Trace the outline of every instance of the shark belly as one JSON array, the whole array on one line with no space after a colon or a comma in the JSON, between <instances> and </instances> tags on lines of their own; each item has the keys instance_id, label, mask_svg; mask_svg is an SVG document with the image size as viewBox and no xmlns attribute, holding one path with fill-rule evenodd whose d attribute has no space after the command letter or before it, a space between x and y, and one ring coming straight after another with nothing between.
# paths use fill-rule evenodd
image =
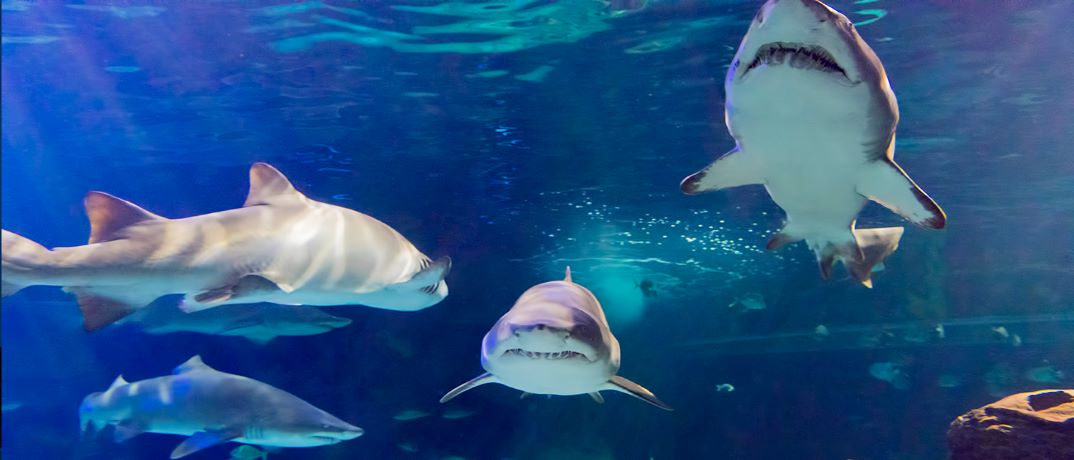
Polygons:
<instances>
[{"instance_id":1,"label":"shark belly","mask_svg":"<svg viewBox=\"0 0 1074 460\"><path fill-rule=\"evenodd\" d=\"M764 185L772 198L786 213L788 230L808 239L835 236L842 240L850 238L849 227L867 200L855 191L860 169L869 161L866 154L868 119L867 105L862 102L865 90L836 83L822 74L785 67L771 67L750 75L748 82L729 88L728 109L728 124L742 151L757 157L763 165Z\"/></svg>"}]
</instances>

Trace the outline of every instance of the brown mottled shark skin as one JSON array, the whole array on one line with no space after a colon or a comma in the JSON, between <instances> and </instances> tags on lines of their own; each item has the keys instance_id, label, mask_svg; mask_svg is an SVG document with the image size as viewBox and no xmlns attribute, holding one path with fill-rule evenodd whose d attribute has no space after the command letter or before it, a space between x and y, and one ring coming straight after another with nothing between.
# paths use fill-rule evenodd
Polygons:
<instances>
[{"instance_id":1,"label":"brown mottled shark skin","mask_svg":"<svg viewBox=\"0 0 1074 460\"><path fill-rule=\"evenodd\" d=\"M79 411L81 425L84 434L93 434L109 425L115 426L114 437L118 443L146 432L190 436L173 450L170 458L176 459L222 443L235 442L264 446L287 447L310 447L334 444L362 436L363 430L340 419L287 392L262 382L242 376L221 372L206 365L199 356L194 356L174 370L173 374L129 383L120 375L106 391L91 394L85 397Z\"/></svg>"},{"instance_id":2,"label":"brown mottled shark skin","mask_svg":"<svg viewBox=\"0 0 1074 460\"><path fill-rule=\"evenodd\" d=\"M255 163L250 170L250 189L244 207L180 219L169 219L151 213L131 203L100 192L89 192L84 203L92 226L88 245L49 249L4 229L2 233L2 296L7 296L29 285L61 286L77 296L87 330L97 330L168 294L186 294L181 308L189 312L225 305L264 302L295 305L358 305L411 312L437 304L449 294L444 278L452 265L446 256L434 262L394 229L372 217L352 210L313 200L298 192L282 173L266 163Z\"/></svg>"},{"instance_id":3,"label":"brown mottled shark skin","mask_svg":"<svg viewBox=\"0 0 1074 460\"><path fill-rule=\"evenodd\" d=\"M937 204L914 183L894 161L895 130L899 118L897 103L880 60L847 18L818 0L770 0L761 7L733 59L725 81L725 121L737 145L705 168L681 181L683 193L694 194L753 184L763 185L773 200L787 214L784 228L766 245L770 250L803 240L816 255L823 277L829 280L834 262L840 259L863 285L872 287L871 269L896 250L903 227L855 229L856 217L870 199L924 228L943 229L947 217Z\"/></svg>"},{"instance_id":4,"label":"brown mottled shark skin","mask_svg":"<svg viewBox=\"0 0 1074 460\"><path fill-rule=\"evenodd\" d=\"M620 349L618 341L611 332L599 301L589 290L573 281L568 266L564 280L547 282L532 287L523 293L509 311L501 317L484 337L481 353L481 365L487 372L451 390L439 402L444 403L472 388L488 383L498 383L522 391L526 394L567 395L589 394L596 402L604 402L599 391L610 390L628 394L665 410L672 410L647 389L617 374L620 364Z\"/></svg>"}]
</instances>

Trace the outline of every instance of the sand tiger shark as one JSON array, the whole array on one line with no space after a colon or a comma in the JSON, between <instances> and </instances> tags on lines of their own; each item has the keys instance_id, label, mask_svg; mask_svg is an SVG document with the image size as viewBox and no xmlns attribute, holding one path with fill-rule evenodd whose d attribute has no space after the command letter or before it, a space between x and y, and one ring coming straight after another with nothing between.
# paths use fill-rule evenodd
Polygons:
<instances>
[{"instance_id":1,"label":"sand tiger shark","mask_svg":"<svg viewBox=\"0 0 1074 460\"><path fill-rule=\"evenodd\" d=\"M88 192L84 202L91 226L89 245L49 250L30 240L3 229L2 236L2 295L7 296L29 285L59 285L77 296L87 330L97 330L167 294L186 294L181 307L188 312L229 304L264 302L303 305L358 305L404 311L420 310L440 302L449 293L444 278L452 265L449 257L433 261L395 230L375 218L352 210L312 200L296 190L283 174L264 162L251 166L249 194L242 208L172 220L151 213L127 201L99 192Z\"/></svg>"},{"instance_id":2,"label":"sand tiger shark","mask_svg":"<svg viewBox=\"0 0 1074 460\"><path fill-rule=\"evenodd\" d=\"M321 334L350 325L350 319L332 315L315 307L303 306L279 305L267 303L255 304L238 304L186 313L172 303L157 302L125 318L149 334L166 334L176 332L190 332L215 335L243 337L261 346L280 336L303 336Z\"/></svg>"},{"instance_id":3,"label":"sand tiger shark","mask_svg":"<svg viewBox=\"0 0 1074 460\"><path fill-rule=\"evenodd\" d=\"M120 374L106 391L93 393L85 397L80 408L80 422L84 433L94 433L108 425L115 425L114 437L118 443L145 432L191 436L173 450L170 458L177 459L218 444L232 442L279 447L310 447L334 444L361 436L363 430L332 415L287 392L250 378L218 371L203 363L200 356L194 356L174 370L172 375L128 383Z\"/></svg>"},{"instance_id":4,"label":"sand tiger shark","mask_svg":"<svg viewBox=\"0 0 1074 460\"><path fill-rule=\"evenodd\" d=\"M672 410L647 389L617 374L620 364L620 349L618 341L612 334L599 301L587 288L573 282L568 266L564 280L538 284L525 291L506 314L501 317L484 337L481 352L481 365L487 372L451 390L439 402L444 403L472 388L489 383L498 383L522 391L526 394L569 395L588 394L599 403L604 401L599 391L608 390L626 393L666 410Z\"/></svg>"},{"instance_id":5,"label":"sand tiger shark","mask_svg":"<svg viewBox=\"0 0 1074 460\"><path fill-rule=\"evenodd\" d=\"M766 244L770 251L803 239L817 257L823 278L829 279L834 261L841 260L857 280L871 288L871 268L896 250L903 227L855 229L856 216L870 199L920 226L939 230L945 226L946 216L939 206L921 190L893 160L898 107L880 60L846 17L817 0L768 0L757 13L728 70L725 82L725 121L737 145L702 170L682 180L681 187L686 194L694 194L759 183L786 213L785 227Z\"/></svg>"}]
</instances>

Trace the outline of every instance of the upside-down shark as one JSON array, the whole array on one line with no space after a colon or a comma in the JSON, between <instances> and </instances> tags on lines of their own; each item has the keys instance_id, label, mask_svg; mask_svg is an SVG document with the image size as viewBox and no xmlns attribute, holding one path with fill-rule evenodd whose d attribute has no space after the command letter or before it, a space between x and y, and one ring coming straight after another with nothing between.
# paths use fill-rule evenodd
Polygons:
<instances>
[{"instance_id":1,"label":"upside-down shark","mask_svg":"<svg viewBox=\"0 0 1074 460\"><path fill-rule=\"evenodd\" d=\"M816 256L824 279L829 279L834 261L842 260L856 280L871 288L871 268L896 250L904 228L900 227L855 229L856 216L870 199L920 226L935 229L944 228L947 218L939 206L923 192L893 160L896 127L899 116L897 104L881 61L847 18L818 0L768 0L757 13L730 66L725 81L725 122L737 145L702 170L682 180L681 187L687 195L753 184L763 184L772 198L786 213L785 227L766 244L770 251L803 239Z\"/></svg>"},{"instance_id":2,"label":"upside-down shark","mask_svg":"<svg viewBox=\"0 0 1074 460\"><path fill-rule=\"evenodd\" d=\"M29 285L59 285L77 296L87 330L97 330L168 294L186 294L181 307L188 312L228 304L266 302L300 305L358 305L404 311L420 310L440 302L449 293L444 278L451 266L450 258L442 257L434 262L397 231L369 215L311 199L296 190L283 174L264 162L251 166L249 193L242 208L172 220L151 213L127 201L99 192L88 192L84 202L91 226L88 245L49 249L4 229L2 233L2 296L7 296Z\"/></svg>"},{"instance_id":3,"label":"upside-down shark","mask_svg":"<svg viewBox=\"0 0 1074 460\"><path fill-rule=\"evenodd\" d=\"M172 375L128 383L120 374L106 391L86 395L80 408L80 422L84 433L94 433L108 425L115 426L114 439L121 442L145 432L191 436L173 450L171 458L176 459L218 444L231 442L280 447L308 447L334 444L361 436L364 430L332 415L287 392L253 379L216 370L205 364L199 356L194 356L174 370Z\"/></svg>"},{"instance_id":4,"label":"upside-down shark","mask_svg":"<svg viewBox=\"0 0 1074 460\"><path fill-rule=\"evenodd\" d=\"M602 390L623 392L666 410L672 410L647 389L617 374L620 364L620 349L618 341L611 332L600 303L589 290L573 281L568 266L564 280L547 282L531 287L520 296L510 310L499 319L482 340L481 363L486 372L448 392L439 402L444 403L472 388L489 383L499 383L522 391L526 394L567 395L589 394L596 402L603 402Z\"/></svg>"}]
</instances>

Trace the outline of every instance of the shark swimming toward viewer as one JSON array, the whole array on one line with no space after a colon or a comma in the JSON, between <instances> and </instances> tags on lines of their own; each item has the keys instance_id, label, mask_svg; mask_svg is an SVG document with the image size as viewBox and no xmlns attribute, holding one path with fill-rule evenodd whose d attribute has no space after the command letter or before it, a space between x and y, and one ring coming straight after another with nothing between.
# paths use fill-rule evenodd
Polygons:
<instances>
[{"instance_id":1,"label":"shark swimming toward viewer","mask_svg":"<svg viewBox=\"0 0 1074 460\"><path fill-rule=\"evenodd\" d=\"M237 304L187 313L171 303L158 302L126 318L146 332L152 334L166 334L176 332L191 332L214 335L243 337L255 343L263 345L280 336L302 336L322 334L349 325L352 320L329 314L315 307L269 304Z\"/></svg>"},{"instance_id":2,"label":"shark swimming toward viewer","mask_svg":"<svg viewBox=\"0 0 1074 460\"><path fill-rule=\"evenodd\" d=\"M448 256L432 261L397 231L373 217L352 210L313 200L298 192L283 174L266 163L255 163L250 170L250 189L243 208L172 220L151 213L131 203L100 192L90 192L84 200L91 227L89 245L49 249L4 229L2 233L2 296L7 296L29 285L59 285L77 296L87 330L97 330L168 294L186 294L181 307L188 312L229 304L265 302L298 305L358 305L404 311L419 310L437 304L449 294L444 278L452 265Z\"/></svg>"},{"instance_id":3,"label":"shark swimming toward viewer","mask_svg":"<svg viewBox=\"0 0 1074 460\"><path fill-rule=\"evenodd\" d=\"M439 402L444 403L472 388L489 383L499 383L530 394L569 395L589 394L596 402L603 402L602 390L623 392L666 410L672 410L647 389L617 374L620 364L620 348L617 339L612 335L600 303L588 289L573 282L568 266L564 280L547 282L532 287L523 293L509 311L498 320L484 338L481 353L481 365L487 372L451 390Z\"/></svg>"},{"instance_id":4,"label":"shark swimming toward viewer","mask_svg":"<svg viewBox=\"0 0 1074 460\"><path fill-rule=\"evenodd\" d=\"M332 415L287 392L250 378L218 371L203 363L199 356L194 356L174 370L172 375L128 383L122 376L118 377L107 390L86 396L80 408L80 422L84 433L93 433L109 425L115 425L114 438L119 443L145 432L190 436L174 449L170 458L177 459L209 447L228 442L278 447L310 447L334 444L361 436L363 430Z\"/></svg>"},{"instance_id":5,"label":"shark swimming toward viewer","mask_svg":"<svg viewBox=\"0 0 1074 460\"><path fill-rule=\"evenodd\" d=\"M893 160L898 107L881 62L846 17L817 0L769 0L758 11L729 68L725 82L725 120L737 146L700 171L682 180L681 189L689 195L752 184L763 184L772 198L786 213L786 225L766 246L773 250L803 239L816 256L824 279L829 279L834 261L841 260L857 280L871 288L871 269L897 249L903 227L855 229L856 216L871 199L921 227L943 229L947 218L938 205L915 184Z\"/></svg>"}]
</instances>

